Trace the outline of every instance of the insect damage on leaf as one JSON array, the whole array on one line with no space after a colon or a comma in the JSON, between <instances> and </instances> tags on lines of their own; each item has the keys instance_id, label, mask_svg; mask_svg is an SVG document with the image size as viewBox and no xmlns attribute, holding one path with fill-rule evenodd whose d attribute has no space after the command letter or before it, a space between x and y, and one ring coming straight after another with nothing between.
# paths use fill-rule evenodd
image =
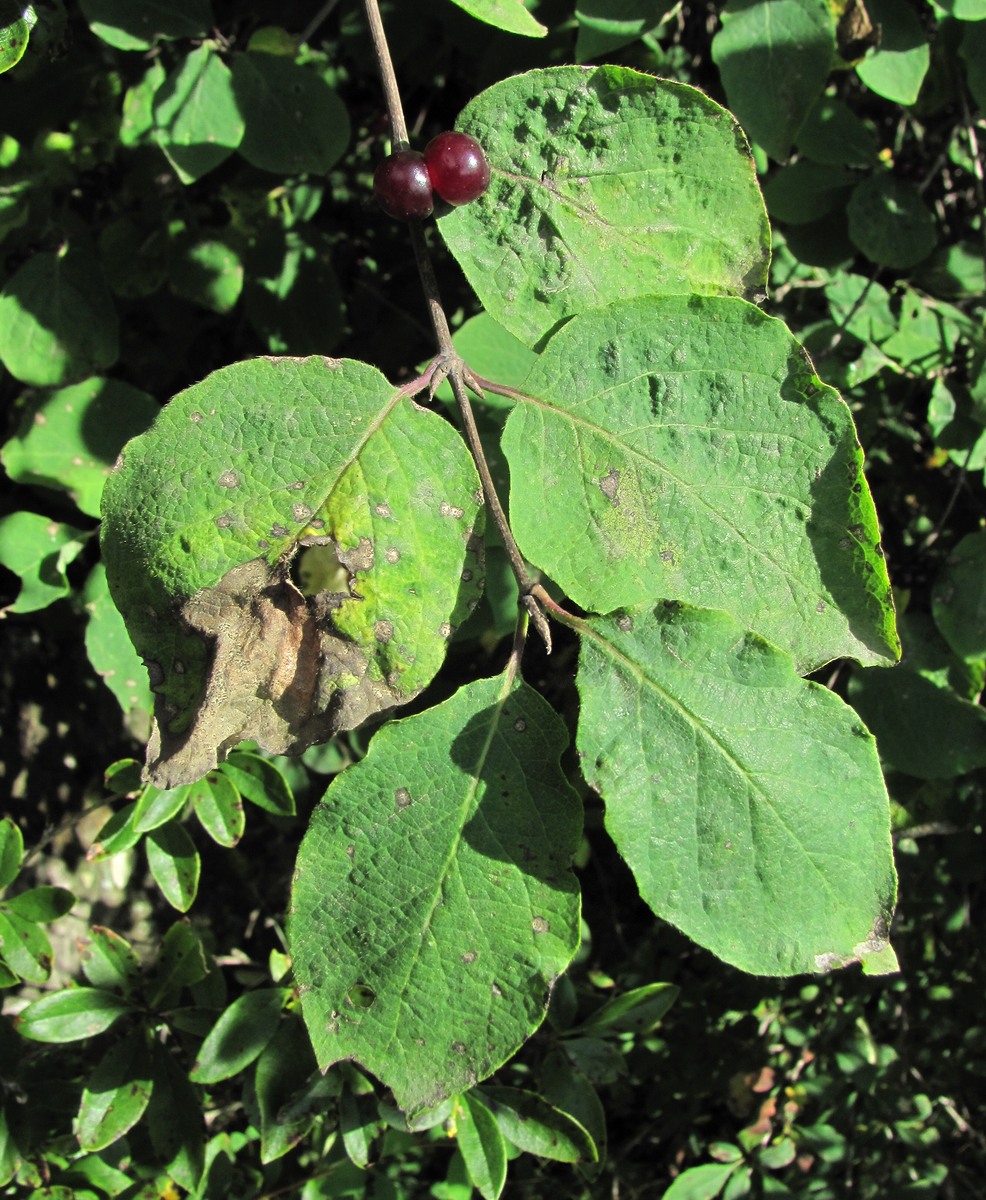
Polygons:
<instances>
[{"instance_id":1,"label":"insect damage on leaf","mask_svg":"<svg viewBox=\"0 0 986 1200\"><path fill-rule=\"evenodd\" d=\"M148 748L147 773L156 787L169 788L197 781L242 740L252 740L271 753L297 752L329 738L338 731L354 728L373 714L411 698L370 673L367 656L357 644L338 635L331 621L332 596L321 593L307 599L287 576L284 567L256 559L229 570L215 587L202 590L185 602L181 610L182 622L212 646L203 695L190 724L177 733L171 732L164 704L157 703L154 728Z\"/></svg>"}]
</instances>

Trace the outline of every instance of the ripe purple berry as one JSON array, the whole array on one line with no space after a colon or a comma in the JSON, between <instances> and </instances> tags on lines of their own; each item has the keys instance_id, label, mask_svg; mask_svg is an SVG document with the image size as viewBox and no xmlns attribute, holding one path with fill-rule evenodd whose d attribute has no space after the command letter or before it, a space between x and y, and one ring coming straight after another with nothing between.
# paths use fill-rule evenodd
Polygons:
<instances>
[{"instance_id":1,"label":"ripe purple berry","mask_svg":"<svg viewBox=\"0 0 986 1200\"><path fill-rule=\"evenodd\" d=\"M485 192L490 182L490 168L483 149L475 139L464 133L450 131L438 135L429 142L424 151L424 158L433 188L444 201L457 206L473 201Z\"/></svg>"},{"instance_id":2,"label":"ripe purple berry","mask_svg":"<svg viewBox=\"0 0 986 1200\"><path fill-rule=\"evenodd\" d=\"M431 178L422 153L406 149L391 154L382 160L375 171L373 186L374 195L383 210L392 217L403 220L423 219L432 213L434 205Z\"/></svg>"}]
</instances>

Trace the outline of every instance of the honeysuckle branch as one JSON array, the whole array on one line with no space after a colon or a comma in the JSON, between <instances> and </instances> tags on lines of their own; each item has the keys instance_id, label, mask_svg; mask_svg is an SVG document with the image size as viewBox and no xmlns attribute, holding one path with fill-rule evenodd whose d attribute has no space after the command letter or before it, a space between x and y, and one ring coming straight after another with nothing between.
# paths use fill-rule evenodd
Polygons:
<instances>
[{"instance_id":1,"label":"honeysuckle branch","mask_svg":"<svg viewBox=\"0 0 986 1200\"><path fill-rule=\"evenodd\" d=\"M410 220L408 224L412 246L439 355L425 374L406 388L433 389L443 377L447 378L458 406L465 438L480 477L486 506L503 542L512 571L517 581L522 605L550 651L551 647L550 629L537 593L540 589L531 576L514 538L489 469L466 388L472 385L481 395L484 387L497 392L498 386L475 377L455 349L423 227L419 221ZM393 149L408 149L409 139L398 86L377 0L363 0L391 126Z\"/></svg>"}]
</instances>

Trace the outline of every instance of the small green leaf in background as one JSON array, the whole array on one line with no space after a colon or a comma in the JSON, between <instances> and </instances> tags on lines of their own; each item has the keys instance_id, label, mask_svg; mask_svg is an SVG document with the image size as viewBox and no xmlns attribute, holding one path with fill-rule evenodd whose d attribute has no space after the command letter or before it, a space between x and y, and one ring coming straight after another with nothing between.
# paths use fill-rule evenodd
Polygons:
<instances>
[{"instance_id":1,"label":"small green leaf in background","mask_svg":"<svg viewBox=\"0 0 986 1200\"><path fill-rule=\"evenodd\" d=\"M126 996L133 994L140 983L140 964L135 952L124 938L110 929L100 926L91 926L87 938L79 943L82 970L86 978L94 987L107 991L115 990Z\"/></svg>"},{"instance_id":2,"label":"small green leaf in background","mask_svg":"<svg viewBox=\"0 0 986 1200\"><path fill-rule=\"evenodd\" d=\"M31 512L19 511L0 519L0 563L21 577L21 587L15 600L0 611L6 613L25 613L37 611L69 595L71 590L65 572L66 568L81 552L91 534Z\"/></svg>"},{"instance_id":3,"label":"small green leaf in background","mask_svg":"<svg viewBox=\"0 0 986 1200\"><path fill-rule=\"evenodd\" d=\"M246 52L233 58L232 83L238 107L246 123L244 136L238 148L239 152L252 166L280 175L306 173L324 174L336 163L346 149L351 134L347 108L317 70L288 60L281 56L260 52Z\"/></svg>"},{"instance_id":4,"label":"small green leaf in background","mask_svg":"<svg viewBox=\"0 0 986 1200\"><path fill-rule=\"evenodd\" d=\"M87 1039L107 1030L123 1015L131 1009L129 1003L117 993L90 987L73 987L43 997L24 1008L15 1019L15 1027L20 1034L33 1040L52 1043L63 1043Z\"/></svg>"},{"instance_id":5,"label":"small green leaf in background","mask_svg":"<svg viewBox=\"0 0 986 1200\"><path fill-rule=\"evenodd\" d=\"M333 244L329 238L308 226L297 229L269 228L251 245L244 291L244 310L271 353L302 356L326 353L339 339L343 330L344 311L339 281L332 267Z\"/></svg>"},{"instance_id":6,"label":"small green leaf in background","mask_svg":"<svg viewBox=\"0 0 986 1200\"><path fill-rule=\"evenodd\" d=\"M177 815L189 800L190 788L185 786L167 790L162 790L150 785L145 788L137 802L137 806L133 816L133 827L139 833L145 833L158 828Z\"/></svg>"},{"instance_id":7,"label":"small green leaf in background","mask_svg":"<svg viewBox=\"0 0 986 1200\"><path fill-rule=\"evenodd\" d=\"M82 1150L99 1151L110 1145L130 1130L142 1116L149 1102L152 1088L146 1029L139 1027L130 1031L123 1039L108 1050L86 1081L79 1112L77 1136Z\"/></svg>"},{"instance_id":8,"label":"small green leaf in background","mask_svg":"<svg viewBox=\"0 0 986 1200\"><path fill-rule=\"evenodd\" d=\"M972 700L982 685L980 672L972 683L968 679L968 665L952 653L927 614L906 614L900 626L904 652L901 664L890 674L875 669L853 671L848 698L876 737L878 749L886 766L921 779L948 779L986 766L986 708Z\"/></svg>"},{"instance_id":9,"label":"small green leaf in background","mask_svg":"<svg viewBox=\"0 0 986 1200\"><path fill-rule=\"evenodd\" d=\"M673 0L578 0L575 11L578 28L576 47L576 61L580 63L609 54L637 40L652 30L675 4Z\"/></svg>"},{"instance_id":10,"label":"small green leaf in background","mask_svg":"<svg viewBox=\"0 0 986 1200\"><path fill-rule=\"evenodd\" d=\"M288 938L306 1021L321 1068L346 1058L360 1063L394 1091L398 1105L412 1116L495 1071L541 1023L553 981L567 967L578 941L578 893L570 868L580 832L580 803L556 765L566 740L563 722L531 688L495 677L467 685L443 704L380 729L365 758L338 776L315 812L297 858Z\"/></svg>"},{"instance_id":11,"label":"small green leaf in background","mask_svg":"<svg viewBox=\"0 0 986 1200\"><path fill-rule=\"evenodd\" d=\"M965 65L965 72L969 90L980 109L986 111L986 21L980 21L966 26L963 32L959 53Z\"/></svg>"},{"instance_id":12,"label":"small green leaf in background","mask_svg":"<svg viewBox=\"0 0 986 1200\"><path fill-rule=\"evenodd\" d=\"M47 885L41 885L4 899L2 904L9 913L14 913L25 920L36 923L46 923L56 920L70 911L75 901L73 893L66 888Z\"/></svg>"},{"instance_id":13,"label":"small green leaf in background","mask_svg":"<svg viewBox=\"0 0 986 1200\"><path fill-rule=\"evenodd\" d=\"M255 1083L261 1138L261 1161L266 1164L275 1161L291 1150L305 1135L313 1124L316 1114L313 1107L299 1106L291 1112L291 1102L297 1102L310 1076L314 1075L319 1082L325 1084L330 1081L318 1074L307 1033L298 1012L279 1023L273 1037L258 1057L255 1075Z\"/></svg>"},{"instance_id":14,"label":"small green leaf in background","mask_svg":"<svg viewBox=\"0 0 986 1200\"><path fill-rule=\"evenodd\" d=\"M459 1096L456 1123L456 1141L471 1181L484 1200L497 1200L506 1181L507 1158L504 1140L494 1116L475 1092L470 1091Z\"/></svg>"},{"instance_id":15,"label":"small green leaf in background","mask_svg":"<svg viewBox=\"0 0 986 1200\"><path fill-rule=\"evenodd\" d=\"M157 141L183 183L191 184L219 165L237 149L243 137L245 126L234 96L231 72L210 45L204 44L191 52L161 86L154 98L154 115Z\"/></svg>"},{"instance_id":16,"label":"small green leaf in background","mask_svg":"<svg viewBox=\"0 0 986 1200\"><path fill-rule=\"evenodd\" d=\"M799 152L814 162L822 164L861 167L872 166L877 159L877 138L874 130L843 101L834 96L822 95L809 112L797 134L796 143Z\"/></svg>"},{"instance_id":17,"label":"small green leaf in background","mask_svg":"<svg viewBox=\"0 0 986 1200\"><path fill-rule=\"evenodd\" d=\"M652 297L619 303L575 318L553 337L535 364L507 421L502 444L511 469L510 513L513 531L524 557L548 574L584 609L605 612L660 596L724 610L793 654L805 671L844 655L875 663L898 656L893 609L874 508L862 471L862 457L848 407L816 378L802 349L783 324L738 298Z\"/></svg>"},{"instance_id":18,"label":"small green leaf in background","mask_svg":"<svg viewBox=\"0 0 986 1200\"><path fill-rule=\"evenodd\" d=\"M680 994L680 988L670 983L656 983L629 990L608 1001L590 1015L578 1028L580 1033L598 1036L607 1032L626 1032L643 1033L648 1032L663 1019Z\"/></svg>"},{"instance_id":19,"label":"small green leaf in background","mask_svg":"<svg viewBox=\"0 0 986 1200\"><path fill-rule=\"evenodd\" d=\"M774 160L786 161L797 133L817 100L829 74L835 53L835 20L825 0L730 0L721 11L722 28L712 40L712 58L718 67L729 105L753 142L758 143Z\"/></svg>"},{"instance_id":20,"label":"small green leaf in background","mask_svg":"<svg viewBox=\"0 0 986 1200\"><path fill-rule=\"evenodd\" d=\"M724 1164L716 1163L704 1164L686 1169L675 1179L670 1188L663 1193L661 1200L715 1200L720 1194L739 1166L738 1162Z\"/></svg>"},{"instance_id":21,"label":"small green leaf in background","mask_svg":"<svg viewBox=\"0 0 986 1200\"><path fill-rule=\"evenodd\" d=\"M887 171L879 171L858 185L848 203L849 233L854 245L878 265L896 268L913 267L931 254L935 247L937 238L935 218L925 204L916 185L910 181L898 179Z\"/></svg>"},{"instance_id":22,"label":"small green leaf in background","mask_svg":"<svg viewBox=\"0 0 986 1200\"><path fill-rule=\"evenodd\" d=\"M536 1093L519 1088L487 1086L479 1089L479 1095L492 1112L503 1135L515 1146L530 1153L556 1161L589 1163L599 1161L598 1149L585 1129L573 1118L555 1108Z\"/></svg>"},{"instance_id":23,"label":"small green leaf in background","mask_svg":"<svg viewBox=\"0 0 986 1200\"><path fill-rule=\"evenodd\" d=\"M93 32L116 49L141 51L150 49L158 39L171 40L204 37L214 27L215 20L209 0L168 0L167 4L156 0L80 0L80 7Z\"/></svg>"},{"instance_id":24,"label":"small green leaf in background","mask_svg":"<svg viewBox=\"0 0 986 1200\"><path fill-rule=\"evenodd\" d=\"M287 779L274 763L253 752L242 750L232 751L226 762L219 766L217 774L236 789L239 796L273 815L287 817L295 815L296 810L294 798Z\"/></svg>"},{"instance_id":25,"label":"small green leaf in background","mask_svg":"<svg viewBox=\"0 0 986 1200\"><path fill-rule=\"evenodd\" d=\"M189 237L176 239L169 258L169 275L172 288L176 294L202 307L220 314L229 313L235 306L243 288L244 270L242 261L236 250L226 242L215 238L198 239Z\"/></svg>"},{"instance_id":26,"label":"small green leaf in background","mask_svg":"<svg viewBox=\"0 0 986 1200\"><path fill-rule=\"evenodd\" d=\"M98 861L133 848L139 841L141 836L134 828L132 819L136 808L136 800L125 805L110 816L87 851L87 860Z\"/></svg>"},{"instance_id":27,"label":"small green leaf in background","mask_svg":"<svg viewBox=\"0 0 986 1200\"><path fill-rule=\"evenodd\" d=\"M339 1070L345 1082L338 1100L339 1128L347 1155L352 1162L364 1169L370 1165L375 1152L375 1142L383 1129L373 1085L368 1078L350 1064L340 1064Z\"/></svg>"},{"instance_id":28,"label":"small green leaf in background","mask_svg":"<svg viewBox=\"0 0 986 1200\"><path fill-rule=\"evenodd\" d=\"M635 876L642 897L655 912L727 962L753 973L779 975L830 970L857 959L865 962L885 948L895 895L888 800L873 739L850 708L832 692L798 677L791 659L776 647L744 631L727 615L672 604L594 620L584 624L577 682L582 704L577 737L586 779L604 797L607 829Z\"/></svg>"},{"instance_id":29,"label":"small green leaf in background","mask_svg":"<svg viewBox=\"0 0 986 1200\"><path fill-rule=\"evenodd\" d=\"M533 347L563 319L624 297L685 292L755 296L763 292L770 235L749 152L732 116L696 89L624 68L571 66L532 71L496 84L477 96L461 113L456 126L481 141L493 172L487 193L438 220L440 231L488 313L524 343ZM699 227L716 229L716 238L697 237Z\"/></svg>"},{"instance_id":30,"label":"small green leaf in background","mask_svg":"<svg viewBox=\"0 0 986 1200\"><path fill-rule=\"evenodd\" d=\"M181 825L172 820L147 834L145 842L149 867L154 878L168 902L183 913L191 906L197 894L200 870L200 859L192 841Z\"/></svg>"},{"instance_id":31,"label":"small green leaf in background","mask_svg":"<svg viewBox=\"0 0 986 1200\"><path fill-rule=\"evenodd\" d=\"M204 1166L204 1117L199 1096L168 1048L154 1042L151 1046L151 1067L152 1095L146 1111L146 1125L152 1144L164 1170L186 1190L194 1192L200 1180Z\"/></svg>"},{"instance_id":32,"label":"small green leaf in background","mask_svg":"<svg viewBox=\"0 0 986 1200\"><path fill-rule=\"evenodd\" d=\"M961 539L949 556L943 569L935 583L932 596L932 610L936 624L951 648L958 656L966 660L986 659L986 532L978 531Z\"/></svg>"},{"instance_id":33,"label":"small green leaf in background","mask_svg":"<svg viewBox=\"0 0 986 1200\"><path fill-rule=\"evenodd\" d=\"M7 474L18 483L40 485L66 491L83 513L98 518L103 485L125 442L150 426L160 407L147 393L120 381L94 377L79 383L32 399L24 410L17 434L3 446L0 457Z\"/></svg>"},{"instance_id":34,"label":"small green leaf in background","mask_svg":"<svg viewBox=\"0 0 986 1200\"><path fill-rule=\"evenodd\" d=\"M11 911L5 904L0 909L0 951L8 967L27 982L37 984L46 982L51 972L52 962L52 948L44 930L32 921L26 919Z\"/></svg>"},{"instance_id":35,"label":"small green leaf in background","mask_svg":"<svg viewBox=\"0 0 986 1200\"><path fill-rule=\"evenodd\" d=\"M537 21L525 7L523 0L451 0L458 6L477 19L507 32L529 37L545 37L548 31L546 27Z\"/></svg>"},{"instance_id":36,"label":"small green leaf in background","mask_svg":"<svg viewBox=\"0 0 986 1200\"><path fill-rule=\"evenodd\" d=\"M217 770L210 772L197 783L189 786L189 793L195 813L206 832L220 845L231 847L237 844L245 831L245 815L241 795L229 777Z\"/></svg>"},{"instance_id":37,"label":"small green leaf in background","mask_svg":"<svg viewBox=\"0 0 986 1200\"><path fill-rule=\"evenodd\" d=\"M178 920L170 927L164 937L158 959L154 966L148 973L146 989L148 1006L152 1008L164 1007L175 1004L182 989L192 987L204 979L209 972L202 941L186 921Z\"/></svg>"},{"instance_id":38,"label":"small green leaf in background","mask_svg":"<svg viewBox=\"0 0 986 1200\"><path fill-rule=\"evenodd\" d=\"M19 827L11 818L5 816L0 821L0 889L6 888L17 878L24 855L23 836Z\"/></svg>"},{"instance_id":39,"label":"small green leaf in background","mask_svg":"<svg viewBox=\"0 0 986 1200\"><path fill-rule=\"evenodd\" d=\"M880 29L879 42L855 68L859 77L872 91L888 100L904 105L911 105L916 101L930 64L930 46L921 20L915 7L897 0L866 0L866 9L872 23Z\"/></svg>"},{"instance_id":40,"label":"small green leaf in background","mask_svg":"<svg viewBox=\"0 0 986 1200\"><path fill-rule=\"evenodd\" d=\"M32 29L38 18L32 4L5 4L0 10L0 74L10 70L20 61L26 51Z\"/></svg>"},{"instance_id":41,"label":"small green leaf in background","mask_svg":"<svg viewBox=\"0 0 986 1200\"><path fill-rule=\"evenodd\" d=\"M189 1077L192 1082L210 1084L229 1078L242 1070L259 1056L274 1035L283 1009L291 994L290 989L270 988L246 992L231 1003L220 1016L200 1048Z\"/></svg>"},{"instance_id":42,"label":"small green leaf in background","mask_svg":"<svg viewBox=\"0 0 986 1200\"><path fill-rule=\"evenodd\" d=\"M826 165L804 159L800 160L773 173L762 188L770 217L785 223L799 225L814 221L831 212L844 209L856 183L857 175L841 166Z\"/></svg>"},{"instance_id":43,"label":"small green leaf in background","mask_svg":"<svg viewBox=\"0 0 986 1200\"><path fill-rule=\"evenodd\" d=\"M0 295L0 360L17 380L41 387L57 386L90 376L115 364L119 353L119 323L114 303L94 257L86 251L68 248L58 252L38 252L21 265L7 280Z\"/></svg>"}]
</instances>

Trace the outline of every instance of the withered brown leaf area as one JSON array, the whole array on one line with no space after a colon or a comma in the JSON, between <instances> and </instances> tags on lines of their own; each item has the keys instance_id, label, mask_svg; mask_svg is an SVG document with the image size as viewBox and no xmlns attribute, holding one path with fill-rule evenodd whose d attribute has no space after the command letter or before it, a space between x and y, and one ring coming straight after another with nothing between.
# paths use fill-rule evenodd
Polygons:
<instances>
[{"instance_id":1,"label":"withered brown leaf area","mask_svg":"<svg viewBox=\"0 0 986 1200\"><path fill-rule=\"evenodd\" d=\"M156 701L155 721L147 751L146 777L158 788L170 788L197 781L226 757L229 750L244 740L254 741L271 754L297 753L342 731L354 728L372 715L410 699L412 694L399 692L382 680L370 677L368 655L355 643L340 636L331 624L332 597L317 596L307 600L280 568L258 559L231 569L215 587L198 593L186 602L180 612L186 625L213 645L203 696L191 725L176 735L168 730L168 715Z\"/></svg>"}]
</instances>

